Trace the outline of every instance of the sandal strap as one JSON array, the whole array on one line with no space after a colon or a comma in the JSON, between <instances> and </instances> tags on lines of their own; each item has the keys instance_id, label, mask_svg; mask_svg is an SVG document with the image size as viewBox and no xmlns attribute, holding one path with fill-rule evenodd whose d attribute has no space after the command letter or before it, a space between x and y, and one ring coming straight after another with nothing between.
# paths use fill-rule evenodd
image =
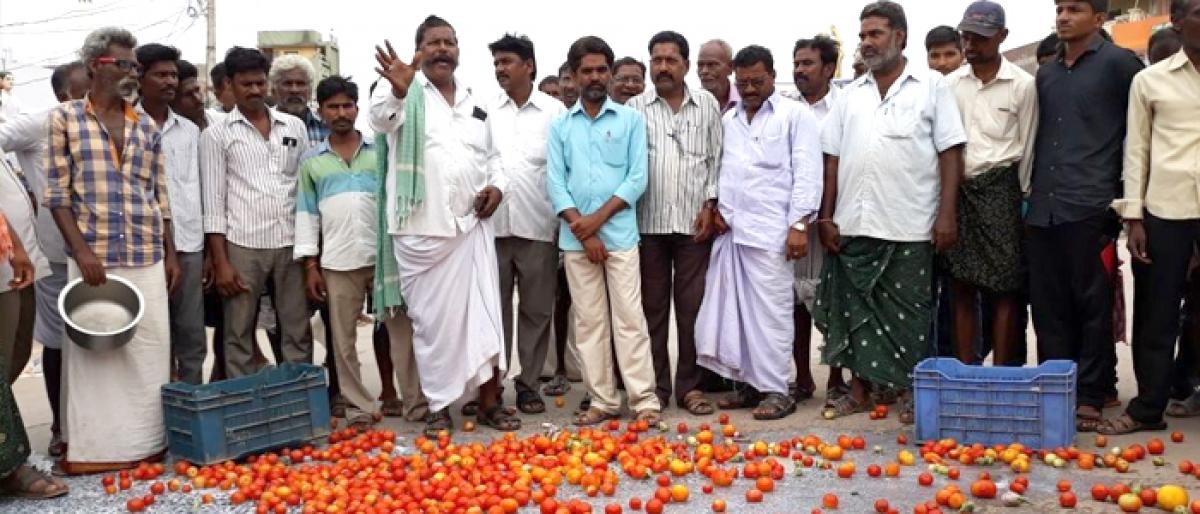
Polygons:
<instances>
[{"instance_id":1,"label":"sandal strap","mask_svg":"<svg viewBox=\"0 0 1200 514\"><path fill-rule=\"evenodd\" d=\"M765 405L775 411L784 411L794 406L795 402L791 397L778 393L768 393L759 404L759 409Z\"/></svg>"},{"instance_id":2,"label":"sandal strap","mask_svg":"<svg viewBox=\"0 0 1200 514\"><path fill-rule=\"evenodd\" d=\"M8 478L15 479L17 490L9 492L27 492L37 494L43 494L55 491L60 490L62 485L52 477L46 475L30 465L20 465ZM33 488L38 484L42 484L41 488Z\"/></svg>"}]
</instances>

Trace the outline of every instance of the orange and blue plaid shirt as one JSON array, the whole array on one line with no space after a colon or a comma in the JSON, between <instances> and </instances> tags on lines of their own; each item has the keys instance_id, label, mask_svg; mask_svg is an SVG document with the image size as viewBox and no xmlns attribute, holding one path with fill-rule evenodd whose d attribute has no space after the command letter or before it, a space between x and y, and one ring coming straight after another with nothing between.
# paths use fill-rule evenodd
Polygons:
<instances>
[{"instance_id":1,"label":"orange and blue plaid shirt","mask_svg":"<svg viewBox=\"0 0 1200 514\"><path fill-rule=\"evenodd\" d=\"M149 115L139 113L128 103L125 108L124 148L118 150L103 124L97 117L87 98L61 104L50 112L49 145L46 164L48 182L44 202L46 208L70 207L85 241L103 265L114 267L140 267L154 264L163 259L163 220L169 218L166 176L160 134Z\"/></svg>"}]
</instances>

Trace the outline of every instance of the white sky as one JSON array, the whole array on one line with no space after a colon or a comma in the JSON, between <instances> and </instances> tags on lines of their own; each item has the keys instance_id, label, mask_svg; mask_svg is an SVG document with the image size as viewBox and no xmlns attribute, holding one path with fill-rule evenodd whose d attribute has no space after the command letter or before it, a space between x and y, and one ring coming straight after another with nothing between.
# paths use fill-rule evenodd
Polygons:
<instances>
[{"instance_id":1,"label":"white sky","mask_svg":"<svg viewBox=\"0 0 1200 514\"><path fill-rule=\"evenodd\" d=\"M790 81L790 51L795 40L837 27L844 45L852 51L857 42L858 15L866 0L770 1L747 4L732 1L696 0L690 2L644 1L629 4L593 3L596 12L587 13L584 2L525 0L510 2L467 0L437 2L437 7L410 7L417 2L342 0L322 2L314 0L217 0L217 59L232 45L255 46L257 31L310 29L335 36L341 49L341 73L353 76L363 89L374 79L373 45L388 37L405 59L412 53L415 28L426 15L436 13L456 26L461 49L458 77L479 94L498 93L486 45L510 30L526 34L535 42L540 75L552 74L565 59L568 44L581 35L597 35L609 42L618 57L628 55L646 61L646 41L658 30L671 29L682 33L691 43L693 64L701 42L720 36L736 48L755 43L771 48L781 80ZM204 60L205 18L189 18L187 7L200 8L200 0L37 0L0 0L0 56L17 77L16 93L28 110L49 106L54 100L48 85L49 70L42 66L70 61L90 29L116 24L132 30L142 43L158 42L180 47L184 58L198 64ZM924 33L938 24L956 25L970 0L902 0L910 25L908 58L924 64ZM1054 8L1052 0L999 0L1006 8L1011 33L1005 49L1039 40L1053 28ZM697 85L693 65L688 81Z\"/></svg>"}]
</instances>

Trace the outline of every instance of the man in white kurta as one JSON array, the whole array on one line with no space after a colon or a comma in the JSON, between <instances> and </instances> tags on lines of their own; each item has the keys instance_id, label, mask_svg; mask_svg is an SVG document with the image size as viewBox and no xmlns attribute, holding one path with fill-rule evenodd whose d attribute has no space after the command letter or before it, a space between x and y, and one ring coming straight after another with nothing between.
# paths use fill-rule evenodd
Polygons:
<instances>
[{"instance_id":1,"label":"man in white kurta","mask_svg":"<svg viewBox=\"0 0 1200 514\"><path fill-rule=\"evenodd\" d=\"M403 297L414 328L413 345L423 391L428 400L427 433L451 427L447 406L478 388L481 422L502 430L518 430L520 422L503 411L498 404L500 372L507 368L500 303L498 269L491 216L500 202L503 175L488 173L488 137L485 114L469 90L453 77L458 58L457 37L447 22L431 15L418 29L422 60L420 73L390 52L380 51L381 71L392 87L379 87L371 98L370 115L372 129L388 135L386 194L387 230L392 236ZM395 178L399 137L407 118L406 98L419 87L424 101L424 197L407 215L398 217Z\"/></svg>"},{"instance_id":2,"label":"man in white kurta","mask_svg":"<svg viewBox=\"0 0 1200 514\"><path fill-rule=\"evenodd\" d=\"M718 215L728 229L715 241L707 277L707 286L696 326L698 363L727 378L747 383L754 390L738 393L744 407L765 394L753 415L758 419L778 419L795 411L795 401L787 395L794 332L793 315L792 265L788 262L806 255L808 222L819 206L822 184L818 121L808 107L775 93L773 62L767 49L753 45L740 51L735 59L736 86L743 100L725 115L723 152L719 182Z\"/></svg>"}]
</instances>

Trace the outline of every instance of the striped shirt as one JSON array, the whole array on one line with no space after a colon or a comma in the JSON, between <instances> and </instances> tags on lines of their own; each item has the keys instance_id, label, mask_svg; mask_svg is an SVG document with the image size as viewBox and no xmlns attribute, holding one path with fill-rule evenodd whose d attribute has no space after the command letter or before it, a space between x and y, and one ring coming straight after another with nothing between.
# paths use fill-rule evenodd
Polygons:
<instances>
[{"instance_id":1,"label":"striped shirt","mask_svg":"<svg viewBox=\"0 0 1200 514\"><path fill-rule=\"evenodd\" d=\"M375 265L376 238L377 230L376 191L383 174L377 165L375 147L367 138L363 138L359 148L349 164L325 140L304 155L298 170L295 259L320 255L322 268L340 271L351 271Z\"/></svg>"},{"instance_id":2,"label":"striped shirt","mask_svg":"<svg viewBox=\"0 0 1200 514\"><path fill-rule=\"evenodd\" d=\"M149 116L138 114L131 104L125 104L124 148L117 149L104 125L96 116L90 100L86 98L61 104L50 112L49 145L46 160L47 183L44 204L47 209L70 207L84 240L99 260L108 267L141 267L155 264L163 258L163 220L169 218L167 183L160 135Z\"/></svg>"},{"instance_id":3,"label":"striped shirt","mask_svg":"<svg viewBox=\"0 0 1200 514\"><path fill-rule=\"evenodd\" d=\"M629 99L627 106L641 113L646 119L649 157L647 190L637 204L637 215L640 234L693 234L695 220L706 201L717 197L717 183L723 136L721 114L718 103L711 93L701 89L685 89L679 113L674 112L666 100L658 96L655 88L648 88L643 94Z\"/></svg>"},{"instance_id":4,"label":"striped shirt","mask_svg":"<svg viewBox=\"0 0 1200 514\"><path fill-rule=\"evenodd\" d=\"M305 111L305 115L301 119L304 123L306 128L310 144L314 146L323 141L328 137L330 130L318 116L310 109Z\"/></svg>"},{"instance_id":5,"label":"striped shirt","mask_svg":"<svg viewBox=\"0 0 1200 514\"><path fill-rule=\"evenodd\" d=\"M172 110L168 109L168 115L163 125L159 129L161 136L165 167L168 180L168 191L172 209L172 231L176 252L193 253L203 251L204 235L202 224L201 190L199 173L198 150L200 131L195 124ZM140 103L137 107L139 113L146 113Z\"/></svg>"},{"instance_id":6,"label":"striped shirt","mask_svg":"<svg viewBox=\"0 0 1200 514\"><path fill-rule=\"evenodd\" d=\"M243 247L259 249L276 249L292 246L294 241L296 173L300 157L310 146L305 123L298 118L268 109L270 132L266 139L236 107L216 124L209 127L202 133L200 147L202 199L204 215L204 232L224 234L229 242Z\"/></svg>"}]
</instances>

